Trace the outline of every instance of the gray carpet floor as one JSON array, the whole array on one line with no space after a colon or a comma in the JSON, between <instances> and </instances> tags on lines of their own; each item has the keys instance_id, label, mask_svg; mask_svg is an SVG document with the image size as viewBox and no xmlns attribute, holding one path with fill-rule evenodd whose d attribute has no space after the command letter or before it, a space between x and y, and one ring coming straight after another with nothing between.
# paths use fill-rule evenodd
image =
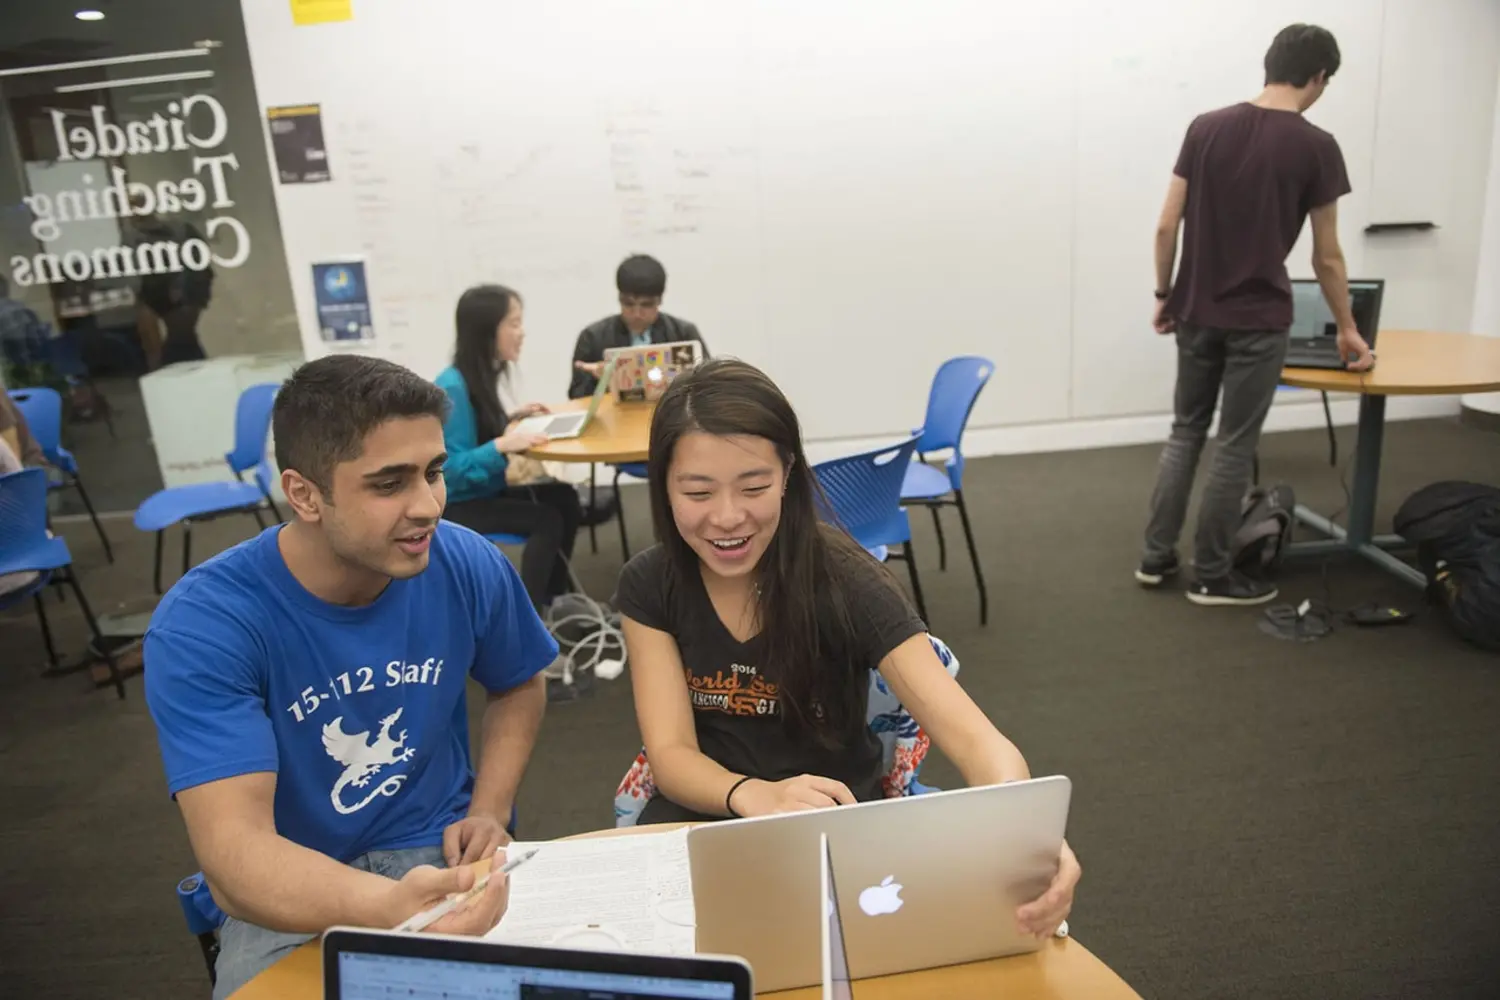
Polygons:
<instances>
[{"instance_id":1,"label":"gray carpet floor","mask_svg":"<svg viewBox=\"0 0 1500 1000\"><path fill-rule=\"evenodd\" d=\"M1463 645L1429 612L1404 629L1342 630L1316 644L1287 644L1259 633L1257 610L1196 609L1176 591L1145 593L1131 579L1156 447L975 460L968 490L992 603L991 625L982 629L955 516L948 523L953 562L940 574L930 520L913 520L933 629L959 653L964 687L1027 755L1034 772L1069 774L1075 788L1069 835L1086 869L1072 922L1075 935L1148 998L1474 998L1500 995L1500 658ZM123 704L78 676L43 679L41 637L27 606L0 616L0 979L5 997L204 997L208 980L172 893L177 879L195 868L178 815L168 799L138 677ZM613 787L639 746L626 678L551 708L520 799L523 836L542 838L611 825ZM1393 424L1387 436L1380 521L1414 488L1441 478L1495 479L1500 473L1500 437L1444 420ZM123 519L108 522L119 560L109 567L87 523L64 526L88 591L99 611L149 609L151 541ZM1336 560L1289 568L1281 577L1285 597L1326 599L1339 608L1375 600L1420 610L1420 594L1360 561ZM1327 512L1345 505L1339 473L1328 467L1321 431L1270 436L1262 447L1264 479L1294 484L1300 498ZM597 556L582 537L576 568L589 591L608 595L621 560L613 526L601 528ZM251 520L218 522L194 538L200 556L250 535ZM81 652L85 639L72 602L50 606L66 652ZM644 492L625 494L635 541L649 537ZM959 783L952 765L934 754L923 779L941 787Z\"/></svg>"}]
</instances>

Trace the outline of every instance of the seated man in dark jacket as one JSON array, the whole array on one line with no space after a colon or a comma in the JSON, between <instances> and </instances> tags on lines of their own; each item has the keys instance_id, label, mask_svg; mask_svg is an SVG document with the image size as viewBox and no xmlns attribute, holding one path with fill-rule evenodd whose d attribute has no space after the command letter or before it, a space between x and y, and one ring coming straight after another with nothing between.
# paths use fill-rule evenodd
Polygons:
<instances>
[{"instance_id":1,"label":"seated man in dark jacket","mask_svg":"<svg viewBox=\"0 0 1500 1000\"><path fill-rule=\"evenodd\" d=\"M626 259L617 270L616 280L621 312L594 323L581 332L576 342L569 398L591 396L604 367L604 354L607 349L697 340L702 344L702 338L695 324L661 312L660 307L666 284L666 273L661 263L649 256L637 255ZM709 354L705 344L701 352L705 358Z\"/></svg>"}]
</instances>

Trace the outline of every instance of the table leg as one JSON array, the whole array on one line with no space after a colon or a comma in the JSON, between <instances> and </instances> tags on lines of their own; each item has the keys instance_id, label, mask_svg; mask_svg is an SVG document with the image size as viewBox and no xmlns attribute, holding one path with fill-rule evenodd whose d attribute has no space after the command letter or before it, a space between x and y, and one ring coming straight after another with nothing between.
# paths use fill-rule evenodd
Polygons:
<instances>
[{"instance_id":1,"label":"table leg","mask_svg":"<svg viewBox=\"0 0 1500 1000\"><path fill-rule=\"evenodd\" d=\"M1375 508L1378 492L1384 423L1385 399L1383 395L1365 394L1361 398L1347 529L1303 505L1297 505L1293 514L1298 521L1327 537L1321 539L1296 543L1287 551L1291 557L1318 557L1352 552L1360 555L1403 580L1420 587L1427 585L1425 576L1413 567L1384 550L1411 547L1398 535L1374 535Z\"/></svg>"},{"instance_id":2,"label":"table leg","mask_svg":"<svg viewBox=\"0 0 1500 1000\"><path fill-rule=\"evenodd\" d=\"M1386 399L1384 395L1366 393L1362 395L1359 410L1357 437L1347 539L1352 546L1363 546L1372 542L1383 438L1383 428Z\"/></svg>"}]
</instances>

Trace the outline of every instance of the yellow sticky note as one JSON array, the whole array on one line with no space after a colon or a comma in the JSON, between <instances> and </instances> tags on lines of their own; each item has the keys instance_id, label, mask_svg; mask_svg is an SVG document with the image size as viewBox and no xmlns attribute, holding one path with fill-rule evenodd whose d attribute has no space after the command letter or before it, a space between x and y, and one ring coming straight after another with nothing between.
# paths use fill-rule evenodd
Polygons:
<instances>
[{"instance_id":1,"label":"yellow sticky note","mask_svg":"<svg viewBox=\"0 0 1500 1000\"><path fill-rule=\"evenodd\" d=\"M352 0L289 0L294 24L300 26L352 20Z\"/></svg>"}]
</instances>

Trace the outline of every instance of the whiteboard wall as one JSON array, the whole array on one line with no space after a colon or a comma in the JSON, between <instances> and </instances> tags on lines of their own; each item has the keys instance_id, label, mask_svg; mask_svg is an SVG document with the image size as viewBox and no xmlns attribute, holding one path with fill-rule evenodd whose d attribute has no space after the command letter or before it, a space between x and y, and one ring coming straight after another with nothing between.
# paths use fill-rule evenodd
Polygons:
<instances>
[{"instance_id":1,"label":"whiteboard wall","mask_svg":"<svg viewBox=\"0 0 1500 1000\"><path fill-rule=\"evenodd\" d=\"M948 356L979 352L998 364L970 426L1019 430L1166 413L1175 353L1149 331L1152 228L1184 128L1196 113L1256 94L1264 51L1277 29L1298 19L1324 24L1339 36L1345 64L1310 118L1340 138L1356 191L1341 205L1341 231L1353 275L1387 278L1387 318L1415 315L1423 326L1459 328L1470 319L1480 227L1476 210L1486 176L1500 56L1500 5L1491 0L1269 0L1252 8L1177 0L1077 0L1027 5L978 0L772 0L736 5L673 1L533 3L495 0L357 2L352 22L294 28L285 4L244 4L259 103L323 105L333 182L277 187L287 257L309 357L320 354L309 267L316 260L366 256L379 338L372 348L431 376L450 360L455 299L471 283L499 280L526 296L528 386L541 397L561 395L577 331L614 310L613 268L632 251L657 255L670 272L665 309L698 322L715 353L739 355L768 369L797 405L809 438L824 442L890 436L920 423L932 371ZM1380 201L1385 210L1440 213L1444 227L1428 237L1369 253L1363 231ZM1309 273L1306 239L1290 261L1294 275ZM1432 70L1452 57L1453 74Z\"/></svg>"}]
</instances>

